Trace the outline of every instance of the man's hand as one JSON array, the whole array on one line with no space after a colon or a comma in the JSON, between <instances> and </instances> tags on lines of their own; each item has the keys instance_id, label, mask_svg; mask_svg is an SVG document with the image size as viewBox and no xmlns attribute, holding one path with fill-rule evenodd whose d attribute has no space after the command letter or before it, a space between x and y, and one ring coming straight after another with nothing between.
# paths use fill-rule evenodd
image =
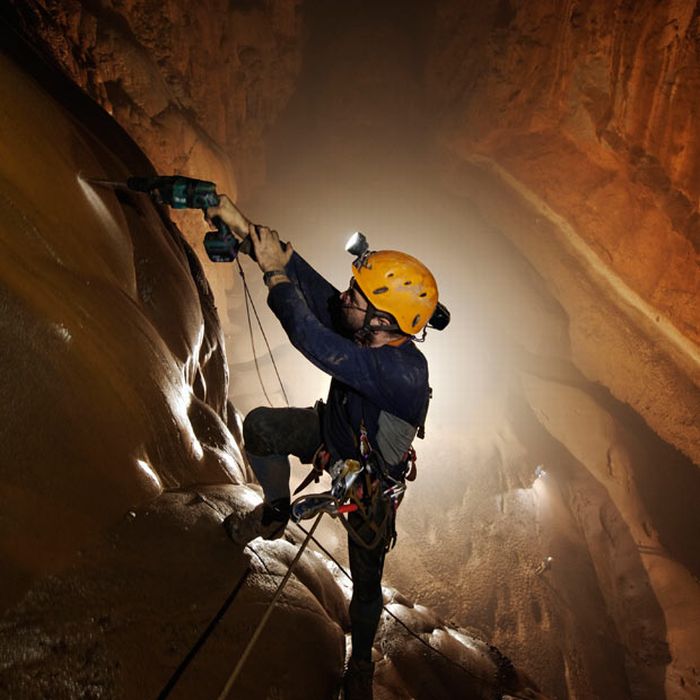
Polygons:
<instances>
[{"instance_id":1,"label":"man's hand","mask_svg":"<svg viewBox=\"0 0 700 700\"><path fill-rule=\"evenodd\" d=\"M219 206L208 208L206 212L206 218L210 221L217 216L223 220L231 229L234 234L239 240L243 240L248 234L250 223L247 219L230 199L227 195L219 195Z\"/></svg>"},{"instance_id":2,"label":"man's hand","mask_svg":"<svg viewBox=\"0 0 700 700\"><path fill-rule=\"evenodd\" d=\"M208 220L218 216L230 227L237 239L242 242L249 234L260 269L264 272L278 270L283 271L293 252L291 244L287 243L285 251L282 249L277 232L266 227L253 225L226 195L220 195L219 206L207 209L206 214Z\"/></svg>"},{"instance_id":3,"label":"man's hand","mask_svg":"<svg viewBox=\"0 0 700 700\"><path fill-rule=\"evenodd\" d=\"M267 227L250 224L249 229L254 251L260 268L264 272L276 270L283 270L290 259L293 252L292 247L290 243L286 243L286 250L282 249L277 231L272 231Z\"/></svg>"}]
</instances>

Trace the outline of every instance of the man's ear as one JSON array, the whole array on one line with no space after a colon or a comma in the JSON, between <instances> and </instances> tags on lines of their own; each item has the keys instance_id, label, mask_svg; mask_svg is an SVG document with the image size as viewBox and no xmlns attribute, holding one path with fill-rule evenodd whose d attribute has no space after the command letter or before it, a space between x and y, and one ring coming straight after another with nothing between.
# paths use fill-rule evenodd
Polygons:
<instances>
[{"instance_id":1,"label":"man's ear","mask_svg":"<svg viewBox=\"0 0 700 700\"><path fill-rule=\"evenodd\" d=\"M392 325L392 322L387 318L383 316L375 316L372 320L377 322L371 325L375 325L378 328L385 326Z\"/></svg>"}]
</instances>

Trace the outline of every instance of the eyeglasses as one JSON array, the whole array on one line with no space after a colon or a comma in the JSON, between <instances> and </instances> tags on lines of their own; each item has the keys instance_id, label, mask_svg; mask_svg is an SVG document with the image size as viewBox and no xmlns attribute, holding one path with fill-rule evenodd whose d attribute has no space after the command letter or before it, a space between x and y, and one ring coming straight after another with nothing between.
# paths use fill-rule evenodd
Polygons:
<instances>
[{"instance_id":1,"label":"eyeglasses","mask_svg":"<svg viewBox=\"0 0 700 700\"><path fill-rule=\"evenodd\" d=\"M362 299L369 304L369 301L358 285L354 277L352 277L349 282L348 286L348 290L351 294L352 299L356 308L363 310L365 309L362 307L356 306L357 300Z\"/></svg>"},{"instance_id":2,"label":"eyeglasses","mask_svg":"<svg viewBox=\"0 0 700 700\"><path fill-rule=\"evenodd\" d=\"M356 278L352 277L349 282L348 288L355 294L368 301L364 293L357 283Z\"/></svg>"}]
</instances>

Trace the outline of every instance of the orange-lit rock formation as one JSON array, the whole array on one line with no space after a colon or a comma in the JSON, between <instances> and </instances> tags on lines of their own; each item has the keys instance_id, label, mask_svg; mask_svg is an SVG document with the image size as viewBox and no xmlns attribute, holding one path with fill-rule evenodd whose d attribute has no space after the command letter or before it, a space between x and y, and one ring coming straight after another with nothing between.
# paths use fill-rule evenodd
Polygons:
<instances>
[{"instance_id":1,"label":"orange-lit rock formation","mask_svg":"<svg viewBox=\"0 0 700 700\"><path fill-rule=\"evenodd\" d=\"M152 172L152 165L124 132L80 91L44 66L20 43L0 58L0 224L3 342L3 396L0 435L0 556L3 574L0 589L0 694L9 697L156 697L230 595L233 604L172 692L172 697L213 697L219 693L293 557L300 540L256 541L244 550L228 540L220 523L229 512L245 518L261 497L248 482L238 443L235 410L227 400L227 371L219 321L208 284L190 247L168 218L145 196L93 188L83 174L124 177L134 171ZM347 590L318 553L307 551L236 686L235 697L301 699L334 697L342 668L347 627ZM388 620L377 639L381 663L377 681L379 698L451 698L462 692L481 699L520 691L539 698L533 684L496 651L389 590L390 611L416 630L424 644Z\"/></svg>"},{"instance_id":2,"label":"orange-lit rock formation","mask_svg":"<svg viewBox=\"0 0 700 700\"><path fill-rule=\"evenodd\" d=\"M389 231L409 213L422 240L410 243L431 256L454 319L431 366L436 395L426 443L420 445L420 471L401 509L399 546L388 560L387 582L427 606L399 607L442 650L460 640L480 653L484 646L434 626L436 613L500 648L554 697L629 700L695 700L700 697L700 550L697 546L700 448L697 129L698 3L550 2L514 0L407 2L241 2L192 4L13 2L29 33L50 49L66 71L121 122L159 169L209 177L231 192L250 191L263 180L260 153L266 131L296 87L303 29L310 33L291 128L273 135L284 150L294 206L279 209L309 247L320 233L305 208L327 206L326 222L354 207L362 221L381 208L378 228ZM173 649L156 651L160 670L148 681L155 693L235 582L246 562L221 535L217 508L246 510L257 496L241 485L192 490L182 471L213 484L224 473L241 479L236 450L223 430L222 346L197 269L178 237L135 240L139 222L158 219L144 202L100 193L120 232L99 250L44 236L43 253L22 263L36 281L31 301L58 330L33 335L12 321L6 358L13 368L26 361L25 340L50 359L74 337L79 357L90 357L91 391L75 403L66 393L88 370L55 361L60 386L42 362L29 365L26 386L42 386L42 428L29 443L16 387L6 410L10 455L19 455L28 479L41 473L31 451L54 454L86 490L105 497L85 503L70 481L58 480L33 491L15 478L5 488L19 526L2 539L14 572L3 592L16 601L35 576L73 562L67 579L43 581L7 620L6 639L22 630L29 648L38 648L46 630L29 624L61 597L101 622L91 633L134 642L122 628L80 595L85 580L124 575L121 557L134 548L133 568L141 570L154 555L150 537L167 542L165 555L141 581L154 622L189 610L187 634L165 622ZM132 330L103 357L81 333L73 296L39 306L45 269L57 244L61 257L78 255L131 298L147 335ZM382 698L432 697L453 669L435 681L434 665L387 619L377 676ZM333 684L344 620L337 589L311 577L295 589L278 632L315 617L308 637L327 639L330 659L319 673L319 693ZM77 426L92 437L106 431L143 384L162 424L173 419L184 439L161 442L147 405L127 409L123 434L104 436L108 457L93 467L95 439L76 440L58 452L48 449ZM229 269L203 263L228 337L239 337ZM27 216L13 208L7 242L14 252L2 267L14 285L29 289L13 262L25 250L15 233ZM104 550L98 541L83 565L73 560L75 537L96 533L123 514ZM90 160L111 177L149 166L137 158ZM126 355L133 345L152 359L165 347L174 361L158 374ZM136 388L115 393L104 382L123 364L132 370ZM181 262L154 284L153 259L164 246ZM83 189L71 183L64 199L84 224ZM47 672L76 667L76 647L69 644ZM170 602L158 600L162 572L168 580L184 579ZM259 550L281 569L290 549L281 543ZM432 139L438 143L436 172L416 155ZM196 250L204 227L195 213L184 232ZM22 206L32 213L39 190L26 175ZM197 571L182 573L173 540L182 543ZM190 394L199 398L184 415L173 397ZM207 679L207 668L182 679L190 690ZM235 615L223 635L240 651ZM228 671L222 664L208 681L214 694ZM144 443L138 458L159 476L152 480L128 450ZM93 317L105 290L82 303ZM129 595L116 585L110 599L127 606ZM247 593L257 604L270 581ZM61 525L49 532L37 510ZM21 163L37 163L28 142ZM266 692L278 692L279 667ZM131 270L127 245L140 252ZM219 567L225 580L212 581L210 569ZM62 168L77 167L76 148ZM151 658L146 648L127 658ZM164 303L176 286L177 304Z\"/></svg>"},{"instance_id":3,"label":"orange-lit rock formation","mask_svg":"<svg viewBox=\"0 0 700 700\"><path fill-rule=\"evenodd\" d=\"M88 3L31 1L10 2L24 32L80 86L115 118L141 147L160 174L179 174L215 181L219 190L235 198L242 185L250 189L263 181L265 168L264 135L292 93L301 58L301 30L298 0L276 0L270 3L228 2L187 3L175 0L163 3L129 2ZM209 264L202 247L203 218L195 212L179 212L175 218L190 243L201 258L221 315L226 320L238 313L232 293L234 282L230 269Z\"/></svg>"},{"instance_id":4,"label":"orange-lit rock formation","mask_svg":"<svg viewBox=\"0 0 700 700\"><path fill-rule=\"evenodd\" d=\"M639 412L655 431L700 464L700 340L698 198L696 89L698 18L694 3L673 4L605 2L573 3L490 2L479 5L440 1L429 71L433 95L445 116L441 138L455 159L453 187L462 191L483 187L484 215L504 231L538 270L543 270L570 317L572 350L577 366ZM526 213L499 214L494 191L500 188L527 202Z\"/></svg>"},{"instance_id":5,"label":"orange-lit rock formation","mask_svg":"<svg viewBox=\"0 0 700 700\"><path fill-rule=\"evenodd\" d=\"M133 168L153 168L123 132L85 98L70 112L43 92L4 57L2 130L4 323L3 482L6 490L4 553L15 564L4 571L3 603L15 602L26 579L64 564L76 550L128 508L187 482L219 482L242 478L242 460L225 424L227 417L227 371L220 329L211 294L196 257L179 232L146 198L94 191L80 173L103 175L108 170L126 175ZM81 96L78 90L58 95L67 102ZM85 125L76 127L76 113Z\"/></svg>"},{"instance_id":6,"label":"orange-lit rock formation","mask_svg":"<svg viewBox=\"0 0 700 700\"><path fill-rule=\"evenodd\" d=\"M263 135L291 94L300 59L300 0L276 0L268 3L216 1L204 3L185 3L175 0L156 4L136 1L97 3L34 1L13 3L25 31L50 52L69 76L103 107L129 132L160 171L203 177L205 172L225 190L235 196L240 172L248 188L259 183L264 174Z\"/></svg>"},{"instance_id":7,"label":"orange-lit rock formation","mask_svg":"<svg viewBox=\"0 0 700 700\"><path fill-rule=\"evenodd\" d=\"M529 578L535 589L528 594L511 579L492 595L483 571L503 570L504 559L468 537L471 546L500 561L484 566L484 560L464 564L465 600L491 610L481 621L507 649L522 648L528 669L539 668L544 650L526 650L523 638L546 638L568 627L558 692L611 697L698 697L700 591L693 500L697 498L700 457L700 335L697 147L696 45L699 29L696 3L466 3L439 1L426 80L440 115L439 138L445 160L445 183L456 193L471 200L489 225L511 240L533 268L541 309L549 309L550 322L501 324L519 357L507 428L498 432L496 456L465 449L476 460L478 476L464 485L504 499L501 509L486 505L481 517L492 529L506 511L533 535L521 540L507 524L494 528L498 537L516 537L515 556L529 556L532 542L542 537L541 550L563 560L550 574ZM520 470L542 459L556 468L551 483L536 484ZM624 661L609 642L606 665L583 638L619 638ZM491 459L506 487L487 486L484 459ZM534 313L518 298L508 318ZM602 385L641 416L641 421L595 384ZM597 622L575 642L583 618ZM453 507L466 516L479 498ZM689 456L690 462L657 439L653 432ZM541 612L556 609L556 622ZM619 670L597 678L602 668Z\"/></svg>"}]
</instances>

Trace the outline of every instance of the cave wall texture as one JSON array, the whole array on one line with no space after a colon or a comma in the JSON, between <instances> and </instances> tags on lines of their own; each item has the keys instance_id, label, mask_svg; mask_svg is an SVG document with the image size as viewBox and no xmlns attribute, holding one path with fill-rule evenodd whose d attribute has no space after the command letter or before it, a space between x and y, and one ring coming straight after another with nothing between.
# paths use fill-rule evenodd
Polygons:
<instances>
[{"instance_id":1,"label":"cave wall texture","mask_svg":"<svg viewBox=\"0 0 700 700\"><path fill-rule=\"evenodd\" d=\"M214 1L199 7L176 1L158 3L135 1L93 3L33 0L14 4L26 31L48 48L69 76L126 128L161 172L211 172L214 180L235 197L238 190L238 173L245 173L244 181L249 188L258 185L264 176L263 135L290 96L299 67L301 30L298 1L280 0L266 3Z\"/></svg>"},{"instance_id":2,"label":"cave wall texture","mask_svg":"<svg viewBox=\"0 0 700 700\"><path fill-rule=\"evenodd\" d=\"M482 412L493 420L428 453L445 470L438 482L420 478L406 497L398 551L388 561L388 580L409 596L503 650L554 698L700 698L700 548L697 544L700 448L698 139L699 12L696 2L437 0L416 11L414 43L421 45L420 63L397 67L403 23L391 23L391 2L378 22L367 1L347 1L347 31L335 27L327 42L347 49L341 80L330 76L318 91L319 113L339 129L349 104L359 111L369 95L411 112L415 104L394 83L406 69L416 72L429 120L419 122L432 142L439 184L486 224L486 234L448 274L470 273L463 297L483 299L499 349L493 360L508 367ZM219 330L199 265L167 221L137 200L106 205L121 234L106 235L100 254L82 239L96 224L73 184L59 210L36 215L50 225L69 209L81 212L60 242L43 236L46 255L25 261L8 229L5 243L14 248L3 269L8 289L24 289L19 311L6 304L8 320L31 308L40 324L8 323L7 366L23 366L52 419L27 451L24 428L4 432L26 482L5 481L7 503L13 503L3 549L15 574L3 588L5 642L22 635L10 668L20 669L22 653L50 662L40 683L96 685L130 697L115 662L136 668L146 653L125 628L158 625L171 648L160 648L148 690L156 689L245 566L220 534L218 509L246 511L254 500L236 442L235 408L227 406L223 336L231 354L231 317L240 310L224 272L203 263L224 328ZM159 171L205 176L246 197L265 181L264 148L268 130L283 113L303 69L305 10L320 4L301 0L232 3L44 2L11 2L26 33L123 126ZM312 562L273 633L302 627L333 650L305 697L325 697L336 677L346 619L342 593ZM412 645L387 628L381 646L394 654L382 668L382 697L454 697L448 678L444 690ZM32 181L36 136L32 118L13 116L25 150L4 153L6 193L25 213L54 179ZM151 166L115 136L117 156L56 156L50 163L72 184L78 170L111 177ZM284 566L285 544L259 551L263 562L248 593L253 610L269 587L262 572ZM124 294L138 301L126 338L100 310ZM64 434L76 434L52 465L68 477L45 482L38 467ZM21 410L21 384L6 390L6 426L32 423ZM299 658L279 661L270 687L249 692L279 692L291 668L310 663L299 644ZM133 612L125 580L136 571L152 613ZM49 256L80 261L71 297ZM201 218L177 219L192 247L200 253ZM185 576L174 543L149 566L154 551L177 538L195 566ZM392 593L429 632L434 614ZM47 280L65 302L56 306L43 285L27 297L26 279ZM45 231L11 207L10 229ZM111 341L108 354L91 336L97 317ZM238 649L243 644L234 621L222 636ZM362 131L355 129L337 148L347 156ZM57 363L54 345L69 342L77 349ZM62 618L47 616L55 600L70 601ZM91 542L95 553L76 564L75 549ZM166 277L153 269L152 259L169 255ZM32 686L23 673L4 675L25 691ZM158 599L163 579L173 581L170 602ZM190 386L196 398L184 414L180 399ZM551 572L535 570L544 555L554 556ZM548 475L533 483L533 465L542 463ZM98 296L83 294L82 279L101 289ZM195 689L210 669L202 669L187 682ZM43 360L25 367L27 346ZM226 574L214 582L200 572L214 568ZM102 594L122 613L114 616L99 601ZM432 643L448 644L438 622ZM225 665L213 660L215 678L224 678ZM92 394L80 393L88 367ZM143 220L159 231L143 239ZM370 36L375 51L356 52ZM93 541L110 525L107 543ZM25 103L48 109L28 94Z\"/></svg>"},{"instance_id":3,"label":"cave wall texture","mask_svg":"<svg viewBox=\"0 0 700 700\"><path fill-rule=\"evenodd\" d=\"M145 196L91 186L83 176L124 178L133 172L152 173L153 165L132 139L94 102L25 43L3 17L0 65L0 217L3 403L0 418L0 554L3 574L0 589L0 696L11 698L80 698L217 697L301 543L298 531L277 542L257 541L244 549L231 543L220 524L227 514L244 521L261 501L240 451L240 422L227 396L228 374L221 328L212 292L194 251L164 211ZM335 698L344 660L348 627L348 584L328 560L310 549L305 552L235 689L235 697L292 699ZM386 587L386 603L396 619L385 618L377 637L377 698L451 698L462 692L483 699L509 694L543 699L532 682L497 650ZM226 600L231 601L228 614L175 687L167 682ZM410 637L400 623L411 626L423 641Z\"/></svg>"},{"instance_id":4,"label":"cave wall texture","mask_svg":"<svg viewBox=\"0 0 700 700\"><path fill-rule=\"evenodd\" d=\"M10 2L25 33L59 63L64 71L127 130L161 174L177 173L217 182L218 190L234 197L261 184L265 170L263 135L290 97L301 59L301 33L299 2L230 2L223 0L192 6L177 0L170 2L92 2L31 0L27 2ZM226 320L238 315L230 270L210 265L206 275L215 295L220 316ZM201 242L202 216L192 212L177 213L176 221L195 250L206 260Z\"/></svg>"},{"instance_id":5,"label":"cave wall texture","mask_svg":"<svg viewBox=\"0 0 700 700\"><path fill-rule=\"evenodd\" d=\"M569 628L566 609L599 609L597 621L608 618L624 650L620 671L627 679L595 678L598 668L617 666L616 653L609 645L606 661L581 650L574 628L559 643L573 646L563 661L567 690L554 680L543 685L560 693L618 697L698 696L698 557L696 509L683 493L697 494L700 457L700 370L698 350L698 253L697 94L699 17L697 3L611 2L438 2L426 72L429 101L441 118L436 134L444 161L444 184L474 202L482 217L516 246L543 282L544 293L560 306L539 303L550 314L549 333L512 326L508 333L520 349L520 395L524 400L509 417L513 432L505 438L509 457L499 457L501 477L512 481L518 470L503 468L508 459L518 462L523 444L532 458L534 423L523 440L523 413L530 414L553 442L545 451L564 446L566 454L545 459L563 469L566 461L579 464L566 480L569 494L551 494L577 524L567 528L549 517L549 535L563 539L542 549L558 548L564 557L562 576L576 569L566 558L575 537L583 537L593 572L591 589L602 603L569 600L557 610L557 623L535 621L547 630ZM528 597L507 579L501 593L474 594L484 584L483 556L462 569L466 600L504 619L484 621L486 628L503 628L495 637L538 638L537 632L521 633L534 620L502 595ZM549 595L566 595L577 587L551 577ZM482 483L488 483L487 454L474 456ZM543 520L526 518L522 525L540 534ZM689 457L687 462L654 438L653 432ZM578 595L586 598L587 576L581 572ZM483 522L498 522L498 512L483 512ZM577 371L569 374L556 360L563 358ZM542 600L530 591L539 619ZM667 665L665 682L652 669ZM571 680L588 664L587 679ZM589 638L602 635L600 628L583 632ZM533 657L526 666L534 671L538 664ZM630 405L636 417L614 400ZM511 517L522 511L510 503ZM519 491L504 489L512 500Z\"/></svg>"},{"instance_id":6,"label":"cave wall texture","mask_svg":"<svg viewBox=\"0 0 700 700\"><path fill-rule=\"evenodd\" d=\"M700 463L700 427L698 407L699 271L697 262L700 245L698 201L699 178L694 134L697 130L698 18L695 3L613 2L486 3L440 2L435 51L428 70L433 94L446 117L441 136L456 159L454 178L469 180L472 173L516 190L532 204L529 233L507 221L502 225L536 267L546 264L552 285L568 286L550 267L547 242L555 232L576 258L588 282L631 319L605 323L586 302L559 288L558 294L571 319L572 356L587 376L608 386L614 395L634 407L657 433ZM603 335L617 358L597 351ZM539 234L536 227L553 223L555 229Z\"/></svg>"}]
</instances>

